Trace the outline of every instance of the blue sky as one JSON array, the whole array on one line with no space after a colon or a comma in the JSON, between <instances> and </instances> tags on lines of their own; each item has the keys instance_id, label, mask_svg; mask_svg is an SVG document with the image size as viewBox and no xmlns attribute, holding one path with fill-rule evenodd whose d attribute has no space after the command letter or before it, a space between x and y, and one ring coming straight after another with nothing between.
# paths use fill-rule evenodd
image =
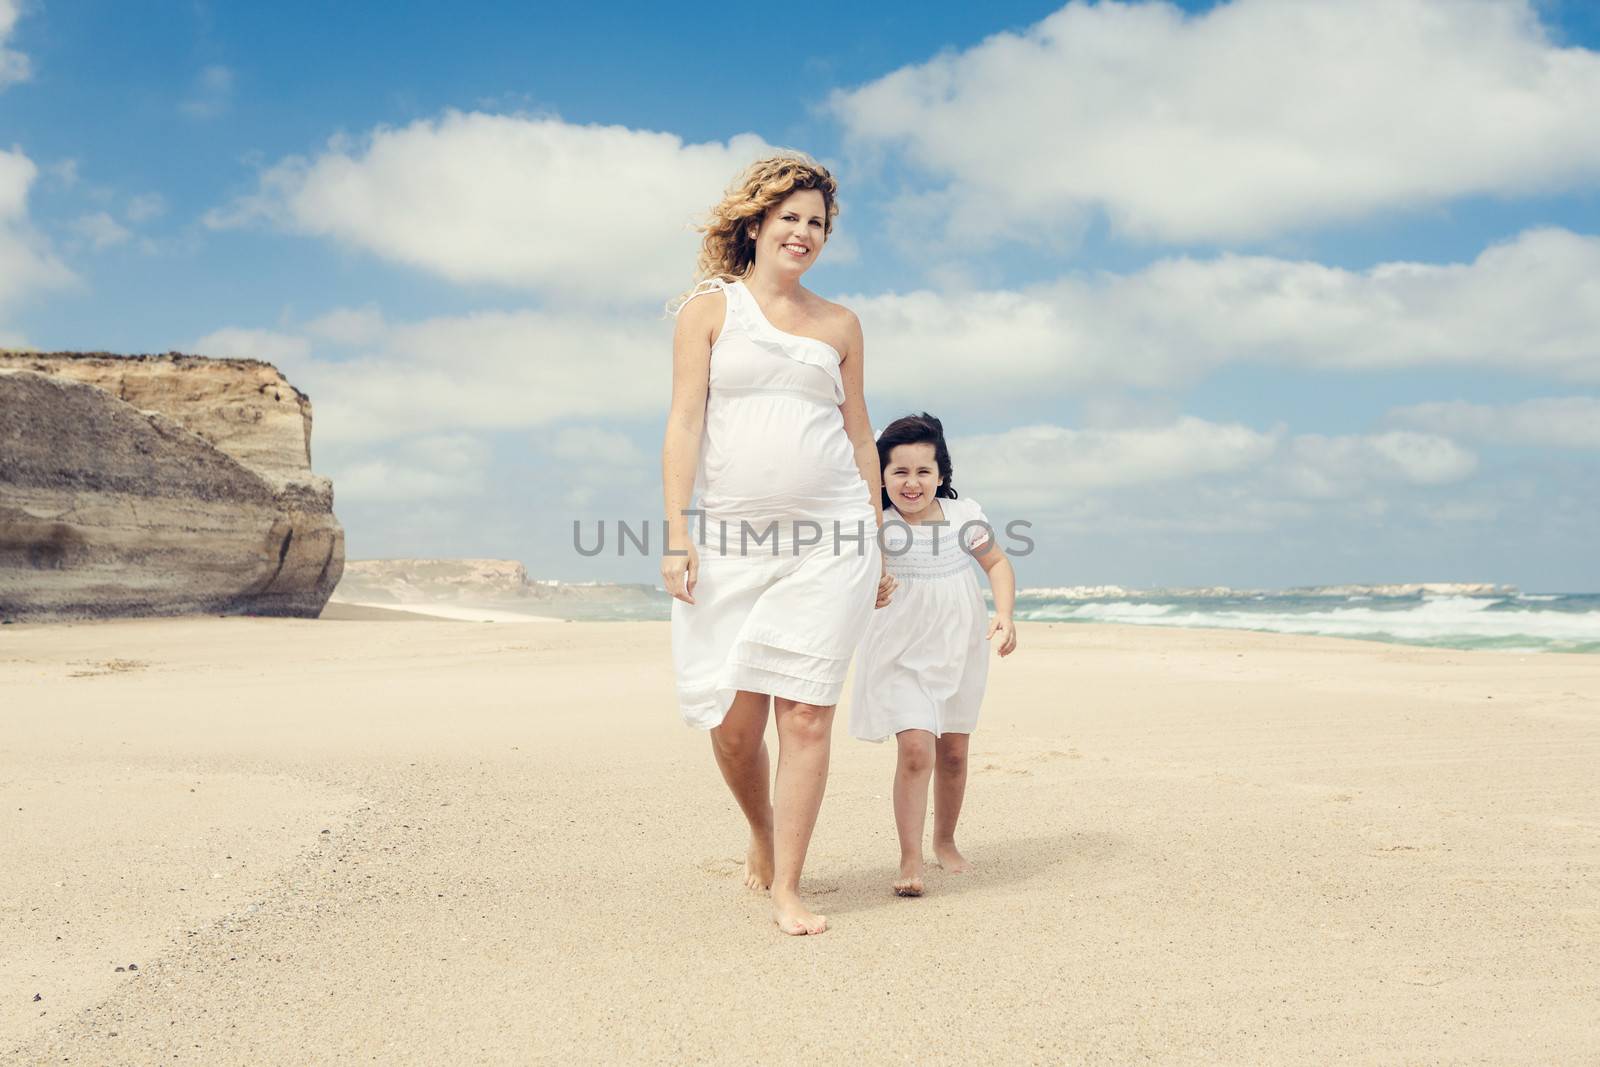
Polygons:
<instances>
[{"instance_id":1,"label":"blue sky","mask_svg":"<svg viewBox=\"0 0 1600 1067\"><path fill-rule=\"evenodd\" d=\"M1019 566L1024 584L1281 585L1355 581L1484 579L1559 590L1599 589L1600 327L1600 15L1592 4L1494 0L1193 4L814 5L743 13L735 30L705 11L653 4L571 13L537 4L144 4L0 0L0 342L50 350L187 351L271 359L315 401L314 467L333 478L351 556L491 556L523 559L537 576L652 581L653 559L582 558L570 549L572 520L654 516L670 351L661 302L689 280L694 241L683 225L766 146L802 147L836 169L845 212L808 285L857 309L866 330L868 403L878 426L911 407L935 410L953 434L958 486L998 517L1033 521L1040 548Z\"/></svg>"}]
</instances>

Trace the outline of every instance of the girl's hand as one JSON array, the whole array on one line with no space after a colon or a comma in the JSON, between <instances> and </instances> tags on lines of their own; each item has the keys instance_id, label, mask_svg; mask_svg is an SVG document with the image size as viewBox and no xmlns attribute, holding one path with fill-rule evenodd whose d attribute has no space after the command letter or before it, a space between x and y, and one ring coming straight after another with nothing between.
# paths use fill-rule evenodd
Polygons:
<instances>
[{"instance_id":1,"label":"girl's hand","mask_svg":"<svg viewBox=\"0 0 1600 1067\"><path fill-rule=\"evenodd\" d=\"M990 623L986 639L991 639L998 633L1003 638L997 652L1002 657L1008 656L1015 650L1017 641L1016 629L1011 617L996 615Z\"/></svg>"},{"instance_id":2,"label":"girl's hand","mask_svg":"<svg viewBox=\"0 0 1600 1067\"><path fill-rule=\"evenodd\" d=\"M886 606L892 600L892 596L898 584L896 579L884 569L881 574L876 597L875 608L880 609Z\"/></svg>"},{"instance_id":3,"label":"girl's hand","mask_svg":"<svg viewBox=\"0 0 1600 1067\"><path fill-rule=\"evenodd\" d=\"M673 598L691 605L695 603L691 593L698 579L698 552L691 540L687 545L685 554L662 555L660 570L664 588Z\"/></svg>"}]
</instances>

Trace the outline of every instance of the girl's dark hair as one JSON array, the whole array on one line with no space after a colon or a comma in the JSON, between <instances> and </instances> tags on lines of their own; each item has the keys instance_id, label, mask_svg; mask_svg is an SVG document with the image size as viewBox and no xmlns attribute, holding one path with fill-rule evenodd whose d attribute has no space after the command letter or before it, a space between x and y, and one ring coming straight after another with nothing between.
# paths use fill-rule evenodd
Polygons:
<instances>
[{"instance_id":1,"label":"girl's dark hair","mask_svg":"<svg viewBox=\"0 0 1600 1067\"><path fill-rule=\"evenodd\" d=\"M934 447L935 461L942 482L935 492L936 497L955 499L959 496L952 483L953 469L941 421L927 412L905 416L890 423L878 437L876 442L880 472L889 465L892 450L897 446L913 444L930 444ZM882 491L882 505L886 510L892 506L886 487Z\"/></svg>"}]
</instances>

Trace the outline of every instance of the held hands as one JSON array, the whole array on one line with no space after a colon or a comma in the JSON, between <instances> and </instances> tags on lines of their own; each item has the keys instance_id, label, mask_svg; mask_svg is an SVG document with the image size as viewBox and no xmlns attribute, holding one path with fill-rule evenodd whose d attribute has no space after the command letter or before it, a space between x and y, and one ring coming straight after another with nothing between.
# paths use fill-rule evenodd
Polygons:
<instances>
[{"instance_id":1,"label":"held hands","mask_svg":"<svg viewBox=\"0 0 1600 1067\"><path fill-rule=\"evenodd\" d=\"M998 633L1002 639L997 653L1002 657L1008 656L1016 649L1017 637L1015 626L1011 618L1007 616L996 615L991 621L986 638L991 639Z\"/></svg>"},{"instance_id":2,"label":"held hands","mask_svg":"<svg viewBox=\"0 0 1600 1067\"><path fill-rule=\"evenodd\" d=\"M687 544L686 552L682 554L664 555L661 560L660 569L664 588L673 598L691 605L695 603L691 593L698 579L699 562L697 550L692 542Z\"/></svg>"},{"instance_id":3,"label":"held hands","mask_svg":"<svg viewBox=\"0 0 1600 1067\"><path fill-rule=\"evenodd\" d=\"M892 600L892 596L898 584L896 579L885 568L881 574L877 589L875 609L880 609L886 606Z\"/></svg>"}]
</instances>

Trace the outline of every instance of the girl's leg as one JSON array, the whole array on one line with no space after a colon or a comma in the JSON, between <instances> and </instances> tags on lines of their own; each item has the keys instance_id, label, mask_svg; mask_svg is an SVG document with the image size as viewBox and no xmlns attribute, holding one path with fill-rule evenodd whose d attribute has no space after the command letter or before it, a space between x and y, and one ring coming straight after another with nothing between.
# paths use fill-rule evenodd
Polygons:
<instances>
[{"instance_id":1,"label":"girl's leg","mask_svg":"<svg viewBox=\"0 0 1600 1067\"><path fill-rule=\"evenodd\" d=\"M956 847L955 831L964 798L967 776L967 762L970 734L946 733L937 738L937 755L935 767L935 808L933 843L936 860L942 868L951 873L963 873L970 867Z\"/></svg>"},{"instance_id":2,"label":"girl's leg","mask_svg":"<svg viewBox=\"0 0 1600 1067\"><path fill-rule=\"evenodd\" d=\"M801 871L825 790L829 764L831 730L835 707L811 705L774 697L779 745L779 754L774 797L775 865L772 892L774 920L786 934L818 934L827 929L827 919L808 910L797 895Z\"/></svg>"},{"instance_id":3,"label":"girl's leg","mask_svg":"<svg viewBox=\"0 0 1600 1067\"><path fill-rule=\"evenodd\" d=\"M710 731L713 751L724 778L750 825L750 838L745 869L745 882L751 889L766 890L771 886L774 864L773 837L773 811L770 794L770 766L764 737L770 698L767 694L739 691L721 725Z\"/></svg>"},{"instance_id":4,"label":"girl's leg","mask_svg":"<svg viewBox=\"0 0 1600 1067\"><path fill-rule=\"evenodd\" d=\"M920 896L923 891L923 858L922 847L927 807L929 782L935 750L935 739L931 731L908 729L897 733L898 756L894 783L893 802L901 853L899 878L893 884L894 891L901 896Z\"/></svg>"}]
</instances>

